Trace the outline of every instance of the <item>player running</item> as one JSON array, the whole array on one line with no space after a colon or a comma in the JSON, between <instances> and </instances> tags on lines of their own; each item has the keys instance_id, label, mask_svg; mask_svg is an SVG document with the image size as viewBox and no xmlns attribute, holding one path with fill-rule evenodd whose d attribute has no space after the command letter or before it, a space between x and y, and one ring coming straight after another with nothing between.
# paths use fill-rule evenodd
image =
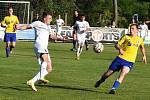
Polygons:
<instances>
[{"instance_id":1,"label":"player running","mask_svg":"<svg viewBox=\"0 0 150 100\"><path fill-rule=\"evenodd\" d=\"M112 63L109 67L107 71L101 76L101 79L96 82L95 86L96 88L100 86L101 82L102 83L110 76L115 72L120 70L120 74L114 83L111 90L108 92L111 94L115 94L116 88L117 90L124 79L125 77L133 67L133 65L135 62L135 61L137 54L137 53L139 46L143 56L143 60L146 65L147 63L145 51L143 40L143 39L138 36L138 25L136 24L131 24L130 29L130 34L124 36L120 39L116 45L116 49L119 51L119 55L114 59Z\"/></svg>"},{"instance_id":2,"label":"player running","mask_svg":"<svg viewBox=\"0 0 150 100\"><path fill-rule=\"evenodd\" d=\"M64 20L60 18L62 17L59 15L57 20L56 21L56 32L58 36L61 36L62 27L64 24Z\"/></svg>"},{"instance_id":3,"label":"player running","mask_svg":"<svg viewBox=\"0 0 150 100\"><path fill-rule=\"evenodd\" d=\"M6 57L9 57L13 47L14 48L15 48L16 42L16 25L19 24L19 21L17 16L13 15L13 8L11 7L9 7L8 12L9 10L9 15L5 17L3 21L1 22L1 26L4 27L6 27L4 39L4 42L6 42L6 49L5 47L6 53Z\"/></svg>"},{"instance_id":4,"label":"player running","mask_svg":"<svg viewBox=\"0 0 150 100\"><path fill-rule=\"evenodd\" d=\"M86 32L90 30L90 27L88 22L86 20L85 22L85 17L86 16L82 15L81 14L80 19L78 22L77 20L74 26L75 30L75 31L77 34L77 46L76 59L79 60L80 59L80 55L82 51L86 38L86 34L87 36Z\"/></svg>"},{"instance_id":5,"label":"player running","mask_svg":"<svg viewBox=\"0 0 150 100\"><path fill-rule=\"evenodd\" d=\"M48 13L43 13L43 19L42 23L41 21L36 21L28 25L19 26L16 28L21 29L26 29L35 28L36 32L36 38L34 46L34 49L40 66L40 70L31 80L27 81L27 85L28 85L33 89L31 90L37 91L37 90L34 85L36 81L40 80L41 82L48 83L49 81L45 79L45 76L52 71L52 66L50 56L48 50L48 46L49 34L53 40L58 38L56 37L49 33L51 33L50 21L51 23L52 19L52 15Z\"/></svg>"}]
</instances>

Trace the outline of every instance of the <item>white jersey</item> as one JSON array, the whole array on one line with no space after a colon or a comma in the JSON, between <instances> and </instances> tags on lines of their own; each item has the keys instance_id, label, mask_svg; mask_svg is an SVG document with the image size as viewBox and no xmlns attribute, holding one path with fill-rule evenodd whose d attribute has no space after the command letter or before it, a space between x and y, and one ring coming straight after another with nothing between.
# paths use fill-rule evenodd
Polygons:
<instances>
[{"instance_id":1,"label":"white jersey","mask_svg":"<svg viewBox=\"0 0 150 100\"><path fill-rule=\"evenodd\" d=\"M77 34L81 34L86 33L81 31L86 31L89 27L90 29L89 23L86 21L76 21L75 25L74 26L77 32Z\"/></svg>"},{"instance_id":2,"label":"white jersey","mask_svg":"<svg viewBox=\"0 0 150 100\"><path fill-rule=\"evenodd\" d=\"M140 36L144 39L145 37L148 33L147 34L148 30L148 26L145 24L141 25L140 26L141 30L140 34L141 32Z\"/></svg>"},{"instance_id":3,"label":"white jersey","mask_svg":"<svg viewBox=\"0 0 150 100\"><path fill-rule=\"evenodd\" d=\"M140 24L140 28L143 30L148 30L148 26L145 24L141 25Z\"/></svg>"},{"instance_id":4,"label":"white jersey","mask_svg":"<svg viewBox=\"0 0 150 100\"><path fill-rule=\"evenodd\" d=\"M44 51L48 52L47 48L48 46L49 34L51 33L51 29L50 25L47 25L40 21L36 21L31 24L29 25L34 28L35 28L36 33L35 48L39 49L38 50L38 52L43 53L45 53L42 51L46 50Z\"/></svg>"},{"instance_id":5,"label":"white jersey","mask_svg":"<svg viewBox=\"0 0 150 100\"><path fill-rule=\"evenodd\" d=\"M86 21L76 21L75 25L74 26L76 30L77 34L77 43L83 46L85 42L86 38L86 34L87 35L85 31L89 28L90 28L89 23Z\"/></svg>"},{"instance_id":6,"label":"white jersey","mask_svg":"<svg viewBox=\"0 0 150 100\"><path fill-rule=\"evenodd\" d=\"M62 26L64 23L65 22L61 19L57 19L56 22L56 30L59 31L57 30L62 30Z\"/></svg>"}]
</instances>

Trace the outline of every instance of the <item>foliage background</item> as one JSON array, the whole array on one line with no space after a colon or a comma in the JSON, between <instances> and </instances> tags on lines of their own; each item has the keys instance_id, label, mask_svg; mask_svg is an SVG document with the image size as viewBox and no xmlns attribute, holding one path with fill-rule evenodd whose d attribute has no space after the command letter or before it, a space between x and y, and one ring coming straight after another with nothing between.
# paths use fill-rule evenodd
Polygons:
<instances>
[{"instance_id":1,"label":"foliage background","mask_svg":"<svg viewBox=\"0 0 150 100\"><path fill-rule=\"evenodd\" d=\"M61 15L64 20L65 18L65 13L67 13L67 25L71 25L72 21L73 11L77 9L81 12L79 13L85 13L83 14L87 15L87 21L89 21L90 25L93 26L102 26L100 27L109 26L112 22L114 14L113 7L114 9L113 1L117 1L118 7L118 27L128 27L128 26L131 21L132 17L134 14L138 14L139 16L139 20L141 23L143 19L150 20L150 1L148 0L23 0L26 1L30 1L31 3L31 11L33 11L35 15L35 13L39 13L41 16L44 11L50 11L53 15L53 20L52 24L54 24L56 19L59 14ZM17 0L13 0L15 1Z\"/></svg>"}]
</instances>

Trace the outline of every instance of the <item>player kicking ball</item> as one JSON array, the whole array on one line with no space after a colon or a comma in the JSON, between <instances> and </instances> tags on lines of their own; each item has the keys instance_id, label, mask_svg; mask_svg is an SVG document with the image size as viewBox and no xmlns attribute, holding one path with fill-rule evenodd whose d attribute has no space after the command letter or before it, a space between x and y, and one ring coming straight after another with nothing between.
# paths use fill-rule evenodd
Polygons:
<instances>
[{"instance_id":1,"label":"player kicking ball","mask_svg":"<svg viewBox=\"0 0 150 100\"><path fill-rule=\"evenodd\" d=\"M57 37L50 34L51 32L50 22L52 21L52 15L48 13L43 13L43 21L36 21L28 25L19 26L18 24L17 29L22 29L22 30L26 29L35 28L36 32L36 38L34 46L34 49L40 66L40 70L31 80L27 81L27 85L29 85L32 89L33 91L37 91L36 87L35 86L35 82L40 81L44 83L48 83L49 81L45 79L45 76L52 71L52 66L50 56L48 50L48 45L49 35L50 35L52 39L57 39Z\"/></svg>"},{"instance_id":2,"label":"player kicking ball","mask_svg":"<svg viewBox=\"0 0 150 100\"><path fill-rule=\"evenodd\" d=\"M77 20L74 26L75 30L77 34L77 46L76 59L79 60L80 59L80 55L82 52L84 44L86 39L86 34L87 36L86 32L90 30L90 27L88 22L86 20L85 22L85 17L86 16L82 15L81 14L80 19L78 22Z\"/></svg>"},{"instance_id":3,"label":"player kicking ball","mask_svg":"<svg viewBox=\"0 0 150 100\"><path fill-rule=\"evenodd\" d=\"M96 88L100 86L105 80L115 72L120 70L120 74L114 83L110 91L109 90L109 94L115 94L115 92L119 87L120 85L123 81L125 77L133 67L133 65L135 62L135 61L137 54L137 53L139 46L143 56L143 60L146 65L147 63L145 51L143 40L143 39L138 36L138 25L136 24L132 24L130 27L130 34L128 34L124 36L120 39L116 45L116 49L119 51L119 55L114 59L112 63L109 67L107 71L101 76L101 79L96 82L95 87Z\"/></svg>"}]
</instances>

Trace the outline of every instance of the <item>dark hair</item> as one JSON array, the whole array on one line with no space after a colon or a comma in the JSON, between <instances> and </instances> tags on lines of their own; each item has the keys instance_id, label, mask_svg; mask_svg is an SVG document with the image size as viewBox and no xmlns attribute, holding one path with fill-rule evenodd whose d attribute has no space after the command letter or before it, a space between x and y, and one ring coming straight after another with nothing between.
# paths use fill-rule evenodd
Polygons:
<instances>
[{"instance_id":1,"label":"dark hair","mask_svg":"<svg viewBox=\"0 0 150 100\"><path fill-rule=\"evenodd\" d=\"M78 11L80 10L76 9L75 8L74 13L75 11L80 12Z\"/></svg>"},{"instance_id":2,"label":"dark hair","mask_svg":"<svg viewBox=\"0 0 150 100\"><path fill-rule=\"evenodd\" d=\"M85 14L80 14L80 17L85 16Z\"/></svg>"},{"instance_id":3,"label":"dark hair","mask_svg":"<svg viewBox=\"0 0 150 100\"><path fill-rule=\"evenodd\" d=\"M79 14L79 18L82 19L80 18L85 17L85 18L87 17L83 14Z\"/></svg>"},{"instance_id":4,"label":"dark hair","mask_svg":"<svg viewBox=\"0 0 150 100\"><path fill-rule=\"evenodd\" d=\"M8 8L9 11L9 9L13 9L12 5L11 7L10 5Z\"/></svg>"},{"instance_id":5,"label":"dark hair","mask_svg":"<svg viewBox=\"0 0 150 100\"><path fill-rule=\"evenodd\" d=\"M43 12L43 17L44 19L47 15L51 15L52 17L52 14L47 12Z\"/></svg>"},{"instance_id":6,"label":"dark hair","mask_svg":"<svg viewBox=\"0 0 150 100\"><path fill-rule=\"evenodd\" d=\"M138 24L134 23L135 24L131 24L130 28L130 30L132 26L136 26L137 30L138 28Z\"/></svg>"}]
</instances>

